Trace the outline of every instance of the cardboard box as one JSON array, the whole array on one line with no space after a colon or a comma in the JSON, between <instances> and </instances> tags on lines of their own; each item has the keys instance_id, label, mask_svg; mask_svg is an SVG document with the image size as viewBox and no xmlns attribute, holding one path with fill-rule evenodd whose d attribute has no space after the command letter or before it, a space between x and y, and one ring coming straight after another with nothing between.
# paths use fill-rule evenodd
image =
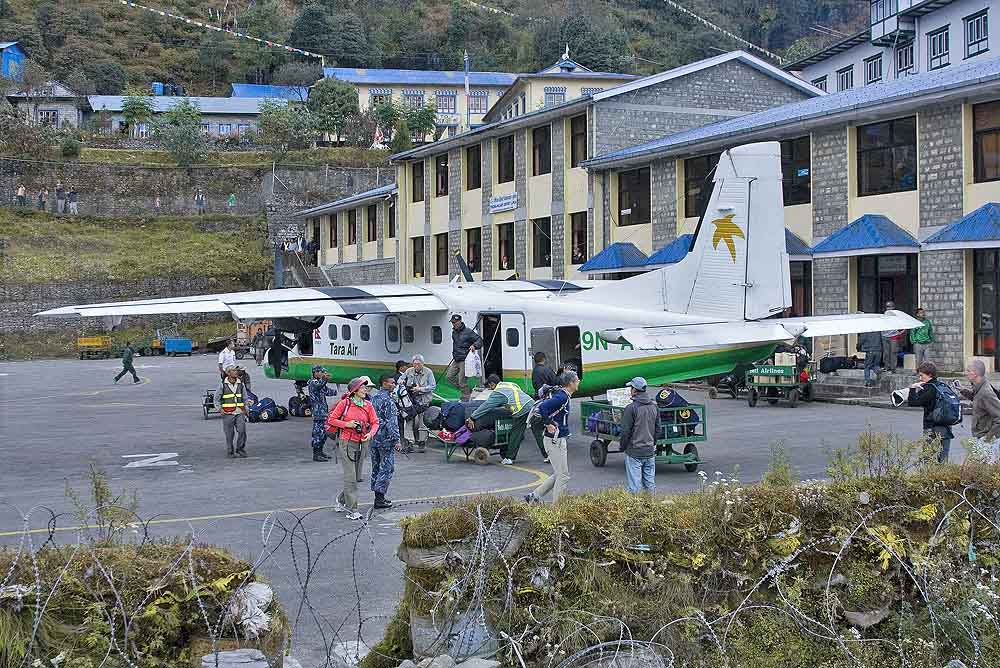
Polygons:
<instances>
[{"instance_id":1,"label":"cardboard box","mask_svg":"<svg viewBox=\"0 0 1000 668\"><path fill-rule=\"evenodd\" d=\"M903 369L908 370L915 371L916 367L916 355L908 353L904 355L904 360Z\"/></svg>"},{"instance_id":2,"label":"cardboard box","mask_svg":"<svg viewBox=\"0 0 1000 668\"><path fill-rule=\"evenodd\" d=\"M796 359L796 355L792 353L775 353L775 366L795 366L797 361Z\"/></svg>"},{"instance_id":3,"label":"cardboard box","mask_svg":"<svg viewBox=\"0 0 1000 668\"><path fill-rule=\"evenodd\" d=\"M629 388L614 388L608 390L606 396L611 405L617 407L624 407L629 405L632 401Z\"/></svg>"}]
</instances>

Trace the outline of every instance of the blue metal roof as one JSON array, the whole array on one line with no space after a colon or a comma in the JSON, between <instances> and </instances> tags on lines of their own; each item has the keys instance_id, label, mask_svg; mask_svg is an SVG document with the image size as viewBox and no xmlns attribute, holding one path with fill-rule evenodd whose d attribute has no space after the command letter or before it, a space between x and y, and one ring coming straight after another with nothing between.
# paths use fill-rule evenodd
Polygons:
<instances>
[{"instance_id":1,"label":"blue metal roof","mask_svg":"<svg viewBox=\"0 0 1000 668\"><path fill-rule=\"evenodd\" d=\"M978 242L1000 242L1000 204L991 202L984 205L960 218L950 225L933 234L923 242L928 245L945 244L968 244Z\"/></svg>"},{"instance_id":2,"label":"blue metal roof","mask_svg":"<svg viewBox=\"0 0 1000 668\"><path fill-rule=\"evenodd\" d=\"M639 270L648 262L648 257L631 242L615 242L591 258L579 268L579 272L608 272L632 269Z\"/></svg>"},{"instance_id":3,"label":"blue metal roof","mask_svg":"<svg viewBox=\"0 0 1000 668\"><path fill-rule=\"evenodd\" d=\"M697 145L712 142L728 141L732 143L753 132L768 131L785 127L804 134L803 122L812 121L816 125L830 125L837 122L829 117L839 113L855 113L864 109L886 107L894 103L911 104L915 108L923 103L918 99L923 95L973 86L981 92L983 84L1000 82L1000 58L986 58L971 61L920 74L816 97L729 119L681 132L668 135L655 140L595 157L583 163L585 167L602 166L631 159L659 157L698 150Z\"/></svg>"},{"instance_id":4,"label":"blue metal roof","mask_svg":"<svg viewBox=\"0 0 1000 668\"><path fill-rule=\"evenodd\" d=\"M231 83L232 91L231 97L238 98L258 98L281 99L297 101L303 101L307 99L309 91L309 87L301 87L278 85L269 85L238 83Z\"/></svg>"},{"instance_id":5,"label":"blue metal roof","mask_svg":"<svg viewBox=\"0 0 1000 668\"><path fill-rule=\"evenodd\" d=\"M355 84L383 85L388 84L437 85L464 86L465 76L464 71L443 71L421 70L350 68L325 67L324 76L328 78L335 78ZM517 75L509 73L493 72L469 72L470 86L506 87L513 83Z\"/></svg>"},{"instance_id":6,"label":"blue metal roof","mask_svg":"<svg viewBox=\"0 0 1000 668\"><path fill-rule=\"evenodd\" d=\"M785 230L786 246L786 251L789 256L803 256L812 255L813 249L802 239L786 228Z\"/></svg>"},{"instance_id":7,"label":"blue metal roof","mask_svg":"<svg viewBox=\"0 0 1000 668\"><path fill-rule=\"evenodd\" d=\"M679 236L673 241L654 253L648 258L647 265L667 265L676 263L683 259L688 253L692 242L693 234L684 234Z\"/></svg>"},{"instance_id":8,"label":"blue metal roof","mask_svg":"<svg viewBox=\"0 0 1000 668\"><path fill-rule=\"evenodd\" d=\"M888 252L917 252L921 244L911 235L883 215L865 214L845 227L835 232L811 249L814 256L845 256L871 254L876 254L881 250Z\"/></svg>"}]
</instances>

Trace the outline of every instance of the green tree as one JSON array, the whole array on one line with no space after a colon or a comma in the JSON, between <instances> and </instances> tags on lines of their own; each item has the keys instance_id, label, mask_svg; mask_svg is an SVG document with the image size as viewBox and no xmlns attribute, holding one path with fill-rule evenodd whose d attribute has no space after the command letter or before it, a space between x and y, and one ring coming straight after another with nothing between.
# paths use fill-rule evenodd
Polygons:
<instances>
[{"instance_id":1,"label":"green tree","mask_svg":"<svg viewBox=\"0 0 1000 668\"><path fill-rule=\"evenodd\" d=\"M273 80L275 84L294 87L298 92L297 102L305 103L310 94L308 89L323 78L323 69L318 63L290 62L279 67L274 74Z\"/></svg>"},{"instance_id":2,"label":"green tree","mask_svg":"<svg viewBox=\"0 0 1000 668\"><path fill-rule=\"evenodd\" d=\"M153 136L163 144L179 166L186 167L206 158L208 151L207 139L201 128L201 113L197 104L188 99L181 99L170 110L160 115L153 127Z\"/></svg>"},{"instance_id":3,"label":"green tree","mask_svg":"<svg viewBox=\"0 0 1000 668\"><path fill-rule=\"evenodd\" d=\"M261 105L258 123L261 133L261 142L269 148L274 159L279 161L289 150L309 148L320 137L316 118L307 108L290 106L279 102L268 100Z\"/></svg>"},{"instance_id":4,"label":"green tree","mask_svg":"<svg viewBox=\"0 0 1000 668\"><path fill-rule=\"evenodd\" d=\"M359 113L359 103L357 89L349 83L332 78L322 80L311 89L307 106L316 118L319 130L334 135L340 135L348 118L352 115Z\"/></svg>"},{"instance_id":5,"label":"green tree","mask_svg":"<svg viewBox=\"0 0 1000 668\"><path fill-rule=\"evenodd\" d=\"M413 135L421 141L425 141L427 134L435 131L436 127L436 108L432 102L429 102L422 106L406 110L404 119Z\"/></svg>"},{"instance_id":6,"label":"green tree","mask_svg":"<svg viewBox=\"0 0 1000 668\"><path fill-rule=\"evenodd\" d=\"M229 70L229 60L233 57L234 49L232 43L229 38L220 33L213 31L202 35L198 51L198 60L203 72L210 76L213 91L217 92L218 79L223 76L223 84L228 83L224 78Z\"/></svg>"},{"instance_id":7,"label":"green tree","mask_svg":"<svg viewBox=\"0 0 1000 668\"><path fill-rule=\"evenodd\" d=\"M559 60L568 44L571 58L580 64L597 71L622 71L631 60L631 50L624 33L610 26L600 25L585 14L575 14L567 17L557 23L553 21L541 22L535 32L535 49L539 61L547 66Z\"/></svg>"},{"instance_id":8,"label":"green tree","mask_svg":"<svg viewBox=\"0 0 1000 668\"><path fill-rule=\"evenodd\" d=\"M331 35L334 31L332 27L329 14L319 5L307 5L293 23L289 40L292 46L310 51L327 54L330 50Z\"/></svg>"},{"instance_id":9,"label":"green tree","mask_svg":"<svg viewBox=\"0 0 1000 668\"><path fill-rule=\"evenodd\" d=\"M331 36L330 51L339 66L348 67L367 67L369 63L369 50L368 41L363 24L358 16L352 13L339 13L334 18L333 23L336 27Z\"/></svg>"},{"instance_id":10,"label":"green tree","mask_svg":"<svg viewBox=\"0 0 1000 668\"><path fill-rule=\"evenodd\" d=\"M147 89L136 87L128 87L122 103L122 115L128 126L130 135L134 136L138 124L147 122L153 117L154 109L152 97Z\"/></svg>"},{"instance_id":11,"label":"green tree","mask_svg":"<svg viewBox=\"0 0 1000 668\"><path fill-rule=\"evenodd\" d=\"M413 145L412 141L411 132L406 119L401 119L395 129L390 146L390 153L395 154L411 149Z\"/></svg>"},{"instance_id":12,"label":"green tree","mask_svg":"<svg viewBox=\"0 0 1000 668\"><path fill-rule=\"evenodd\" d=\"M387 138L391 136L393 130L398 124L402 116L401 110L398 105L391 101L389 102L375 105L371 110L377 126L381 131L383 136Z\"/></svg>"},{"instance_id":13,"label":"green tree","mask_svg":"<svg viewBox=\"0 0 1000 668\"><path fill-rule=\"evenodd\" d=\"M84 65L84 71L90 80L94 83L97 94L106 95L119 95L125 86L126 78L125 71L117 62L104 62L88 63Z\"/></svg>"}]
</instances>

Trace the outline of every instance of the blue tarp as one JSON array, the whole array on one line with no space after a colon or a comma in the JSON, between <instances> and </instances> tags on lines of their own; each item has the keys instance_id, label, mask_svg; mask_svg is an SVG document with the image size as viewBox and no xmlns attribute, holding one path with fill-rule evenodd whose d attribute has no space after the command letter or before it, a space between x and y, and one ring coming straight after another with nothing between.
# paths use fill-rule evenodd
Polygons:
<instances>
[{"instance_id":1,"label":"blue tarp","mask_svg":"<svg viewBox=\"0 0 1000 668\"><path fill-rule=\"evenodd\" d=\"M631 242L615 242L591 258L578 269L583 273L610 272L625 270L641 270L647 263L648 257Z\"/></svg>"},{"instance_id":2,"label":"blue tarp","mask_svg":"<svg viewBox=\"0 0 1000 668\"><path fill-rule=\"evenodd\" d=\"M920 244L914 237L883 215L873 214L866 214L837 231L815 246L812 251L814 256L844 256L876 254L881 250L888 253L909 252L919 252Z\"/></svg>"}]
</instances>

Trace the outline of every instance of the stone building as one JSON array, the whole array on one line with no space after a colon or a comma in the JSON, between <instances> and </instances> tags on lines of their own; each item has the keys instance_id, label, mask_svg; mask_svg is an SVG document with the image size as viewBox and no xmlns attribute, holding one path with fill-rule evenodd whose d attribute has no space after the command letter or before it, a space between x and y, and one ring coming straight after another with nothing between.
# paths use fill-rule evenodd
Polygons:
<instances>
[{"instance_id":1,"label":"stone building","mask_svg":"<svg viewBox=\"0 0 1000 668\"><path fill-rule=\"evenodd\" d=\"M584 164L598 183L613 183L625 174L648 169L651 190L649 233L656 245L695 230L711 187L711 171L722 149L759 140L782 142L786 227L812 246L811 286L801 283L798 290L810 294L815 314L880 311L887 299L910 313L922 305L935 325L934 359L949 369L961 368L964 358L974 354L996 360L1000 323L1000 226L995 202L1000 200L1000 59L978 59L936 71L805 100L665 136L656 140L595 156ZM596 216L614 237L625 216L613 187L595 199ZM853 352L854 340L838 339L820 345Z\"/></svg>"},{"instance_id":2,"label":"stone building","mask_svg":"<svg viewBox=\"0 0 1000 668\"><path fill-rule=\"evenodd\" d=\"M7 99L17 110L39 124L57 128L80 127L83 121L86 98L77 93L61 82L52 81L35 89L28 90L17 86L8 92Z\"/></svg>"},{"instance_id":3,"label":"stone building","mask_svg":"<svg viewBox=\"0 0 1000 668\"><path fill-rule=\"evenodd\" d=\"M154 115L167 111L184 99L197 105L202 115L202 129L206 134L216 137L236 136L257 131L261 105L268 101L285 104L287 100L274 98L171 96L152 96L147 98L153 106ZM107 129L112 132L120 132L126 123L122 112L125 96L109 95L92 95L88 97L90 109L89 116L98 116L105 115L110 124ZM141 138L147 137L150 130L150 123L139 123L133 134Z\"/></svg>"}]
</instances>

